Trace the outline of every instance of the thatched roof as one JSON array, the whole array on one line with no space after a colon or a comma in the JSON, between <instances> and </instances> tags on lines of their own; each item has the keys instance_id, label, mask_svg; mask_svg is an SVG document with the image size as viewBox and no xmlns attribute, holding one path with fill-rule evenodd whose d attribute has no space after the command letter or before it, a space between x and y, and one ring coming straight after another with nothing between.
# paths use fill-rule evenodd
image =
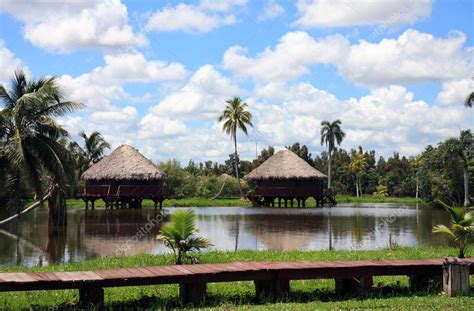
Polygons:
<instances>
[{"instance_id":1,"label":"thatched roof","mask_svg":"<svg viewBox=\"0 0 474 311\"><path fill-rule=\"evenodd\" d=\"M127 145L122 145L117 148L114 151L92 166L82 174L82 179L87 180L151 180L157 180L165 178L165 174L158 169L154 164L137 150L131 146Z\"/></svg>"},{"instance_id":2,"label":"thatched roof","mask_svg":"<svg viewBox=\"0 0 474 311\"><path fill-rule=\"evenodd\" d=\"M276 153L271 157L244 177L246 179L253 179L257 180L266 179L304 179L327 178L327 176L311 166L308 163L293 152L286 149Z\"/></svg>"}]
</instances>

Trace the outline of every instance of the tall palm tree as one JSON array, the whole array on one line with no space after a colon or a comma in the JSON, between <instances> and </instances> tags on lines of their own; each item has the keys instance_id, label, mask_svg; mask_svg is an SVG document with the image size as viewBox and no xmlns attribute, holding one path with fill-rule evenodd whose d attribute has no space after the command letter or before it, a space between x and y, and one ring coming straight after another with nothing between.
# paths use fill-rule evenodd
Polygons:
<instances>
[{"instance_id":1,"label":"tall palm tree","mask_svg":"<svg viewBox=\"0 0 474 311\"><path fill-rule=\"evenodd\" d=\"M340 145L344 139L345 135L341 128L341 120L337 120L332 122L328 121L322 121L321 124L322 128L321 129L321 145L326 144L328 147L328 189L332 188L331 187L332 173L332 153L336 145Z\"/></svg>"},{"instance_id":2,"label":"tall palm tree","mask_svg":"<svg viewBox=\"0 0 474 311\"><path fill-rule=\"evenodd\" d=\"M89 161L88 166L101 160L106 149L110 149L110 143L106 142L101 133L97 131L92 132L89 136L83 131L78 135L83 138L84 142L83 149L85 155Z\"/></svg>"},{"instance_id":3,"label":"tall palm tree","mask_svg":"<svg viewBox=\"0 0 474 311\"><path fill-rule=\"evenodd\" d=\"M7 178L6 185L8 196L8 205L16 209L20 208L21 202L20 186L25 184L31 187L37 197L42 198L45 194L46 188L44 184L46 180L62 189L66 187L73 174L72 162L69 152L59 141L63 138L68 137L68 133L55 121L55 117L61 116L82 107L82 104L70 101L64 101L63 95L54 77L29 80L20 69L14 72L9 91L0 84L0 99L4 106L1 112L0 139L2 152L0 154L2 164L7 166ZM55 192L60 194L63 190Z\"/></svg>"},{"instance_id":4,"label":"tall palm tree","mask_svg":"<svg viewBox=\"0 0 474 311\"><path fill-rule=\"evenodd\" d=\"M240 129L246 135L248 135L247 124L253 127L252 120L252 114L245 109L248 107L247 103L243 102L239 97L235 97L226 101L226 106L224 110L218 118L218 122L224 121L223 126L223 130L226 134L230 135L234 142L234 148L235 154L234 160L235 164L236 176L238 183L240 194L243 195L243 193L240 185L239 166L239 159L237 149L237 130Z\"/></svg>"},{"instance_id":5,"label":"tall palm tree","mask_svg":"<svg viewBox=\"0 0 474 311\"><path fill-rule=\"evenodd\" d=\"M362 190L360 178L360 173L364 171L367 166L367 161L362 152L354 152L353 155L350 165L350 169L356 176L356 193L357 197L361 196L362 194Z\"/></svg>"},{"instance_id":6,"label":"tall palm tree","mask_svg":"<svg viewBox=\"0 0 474 311\"><path fill-rule=\"evenodd\" d=\"M465 107L470 108L472 108L474 101L474 92L471 92L466 98L464 103Z\"/></svg>"}]
</instances>

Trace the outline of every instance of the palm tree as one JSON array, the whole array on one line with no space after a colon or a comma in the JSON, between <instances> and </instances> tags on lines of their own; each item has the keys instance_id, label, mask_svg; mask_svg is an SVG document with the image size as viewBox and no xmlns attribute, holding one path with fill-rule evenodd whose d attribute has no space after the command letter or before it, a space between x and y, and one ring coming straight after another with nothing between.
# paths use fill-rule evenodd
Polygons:
<instances>
[{"instance_id":1,"label":"palm tree","mask_svg":"<svg viewBox=\"0 0 474 311\"><path fill-rule=\"evenodd\" d=\"M197 259L188 255L189 252L195 251L199 251L212 245L208 239L196 236L199 231L195 225L195 220L196 216L192 210L181 210L173 213L171 217L171 222L164 225L160 230L160 234L157 238L163 241L165 245L173 250L175 257L175 263L179 265L183 263L183 259L190 259L194 261Z\"/></svg>"},{"instance_id":2,"label":"palm tree","mask_svg":"<svg viewBox=\"0 0 474 311\"><path fill-rule=\"evenodd\" d=\"M332 188L331 187L332 173L332 153L336 145L340 145L344 139L345 135L340 126L342 121L338 120L332 122L328 121L322 121L321 124L322 128L321 129L321 145L326 144L328 147L328 189Z\"/></svg>"},{"instance_id":3,"label":"palm tree","mask_svg":"<svg viewBox=\"0 0 474 311\"><path fill-rule=\"evenodd\" d=\"M474 101L474 92L471 92L466 98L464 103L465 107L470 108L472 108Z\"/></svg>"},{"instance_id":4,"label":"palm tree","mask_svg":"<svg viewBox=\"0 0 474 311\"><path fill-rule=\"evenodd\" d=\"M84 139L84 145L83 150L85 154L90 161L90 162L95 163L102 159L104 153L106 149L110 149L110 145L103 137L100 132L95 131L88 136L87 136L85 132L82 132L78 135Z\"/></svg>"},{"instance_id":5,"label":"palm tree","mask_svg":"<svg viewBox=\"0 0 474 311\"><path fill-rule=\"evenodd\" d=\"M355 173L356 177L356 193L357 197L361 196L362 194L362 189L360 179L360 173L364 171L367 166L367 161L362 152L354 152L353 155L350 165L350 168L353 173Z\"/></svg>"},{"instance_id":6,"label":"palm tree","mask_svg":"<svg viewBox=\"0 0 474 311\"><path fill-rule=\"evenodd\" d=\"M73 175L72 161L68 150L61 144L60 139L68 137L68 132L55 122L55 117L61 116L82 107L82 104L70 101L63 101L63 95L54 77L35 80L28 80L22 70L16 70L11 83L10 91L0 84L0 99L4 105L1 112L0 139L2 152L0 154L2 164L7 166L7 177L6 187L8 195L8 206L17 209L21 206L21 193L20 186L25 184L31 187L37 197L41 198L45 195L46 189L44 185L45 180L49 180L51 184L57 185L60 189L64 189ZM55 212L50 205L50 217ZM54 192L60 195L64 190Z\"/></svg>"},{"instance_id":7,"label":"palm tree","mask_svg":"<svg viewBox=\"0 0 474 311\"><path fill-rule=\"evenodd\" d=\"M445 145L448 151L446 155L448 159L457 158L462 160L463 166L463 174L464 196L464 206L466 207L470 205L469 186L469 159L472 155L471 156L471 151L473 140L473 136L470 130L462 130L459 138L451 138L446 141Z\"/></svg>"},{"instance_id":8,"label":"palm tree","mask_svg":"<svg viewBox=\"0 0 474 311\"><path fill-rule=\"evenodd\" d=\"M239 159L237 149L237 130L240 129L246 135L248 135L247 124L253 127L252 120L252 114L245 109L248 107L247 103L243 102L239 97L235 97L226 101L226 106L224 110L217 120L220 122L225 121L223 125L223 130L226 134L230 135L234 142L234 148L235 154L234 160L235 164L236 176L238 183L240 194L243 195L243 193L240 185L239 166Z\"/></svg>"},{"instance_id":9,"label":"palm tree","mask_svg":"<svg viewBox=\"0 0 474 311\"><path fill-rule=\"evenodd\" d=\"M451 224L450 228L444 225L438 225L433 227L433 233L443 233L448 235L452 237L454 241L457 245L459 249L459 258L465 258L465 253L469 243L469 239L474 233L474 212L466 212L461 208L451 207L441 201L437 201L451 214Z\"/></svg>"}]
</instances>

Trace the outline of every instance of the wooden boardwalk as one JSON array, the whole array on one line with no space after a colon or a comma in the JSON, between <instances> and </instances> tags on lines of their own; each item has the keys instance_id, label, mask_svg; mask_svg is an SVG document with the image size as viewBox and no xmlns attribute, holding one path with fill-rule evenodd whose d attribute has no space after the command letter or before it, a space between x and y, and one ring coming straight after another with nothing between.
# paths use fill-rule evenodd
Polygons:
<instances>
[{"instance_id":1,"label":"wooden boardwalk","mask_svg":"<svg viewBox=\"0 0 474 311\"><path fill-rule=\"evenodd\" d=\"M346 291L357 291L372 286L372 276L399 275L406 275L410 277L410 285L415 288L423 288L429 281L435 279L440 282L443 272L443 261L438 259L432 260L381 260L312 262L308 261L280 262L240 262L213 264L181 265L122 268L106 270L67 272L34 272L0 273L0 291L18 291L72 289L80 289L80 303L84 305L93 304L99 306L103 305L103 288L111 287L168 284L181 284L180 289L181 298L187 302L199 303L205 297L206 283L215 282L255 281L257 295L276 298L289 292L289 280L318 279L336 279L336 291L342 293ZM470 273L474 274L474 257L462 261L469 266Z\"/></svg>"}]
</instances>

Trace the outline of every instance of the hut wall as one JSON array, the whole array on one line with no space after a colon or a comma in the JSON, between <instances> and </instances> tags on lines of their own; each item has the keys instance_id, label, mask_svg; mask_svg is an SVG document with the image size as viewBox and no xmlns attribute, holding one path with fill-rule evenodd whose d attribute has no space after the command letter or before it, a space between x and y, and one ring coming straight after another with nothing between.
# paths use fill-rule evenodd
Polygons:
<instances>
[{"instance_id":1,"label":"hut wall","mask_svg":"<svg viewBox=\"0 0 474 311\"><path fill-rule=\"evenodd\" d=\"M86 181L86 184L83 196L86 197L96 197L105 198L113 196L120 198L143 198L158 199L163 198L165 194L162 180L156 180L145 181L133 180L100 180L98 181Z\"/></svg>"},{"instance_id":2,"label":"hut wall","mask_svg":"<svg viewBox=\"0 0 474 311\"><path fill-rule=\"evenodd\" d=\"M314 197L323 198L323 191L324 183L322 179L282 179L280 180L266 180L257 182L256 194L263 197Z\"/></svg>"}]
</instances>

